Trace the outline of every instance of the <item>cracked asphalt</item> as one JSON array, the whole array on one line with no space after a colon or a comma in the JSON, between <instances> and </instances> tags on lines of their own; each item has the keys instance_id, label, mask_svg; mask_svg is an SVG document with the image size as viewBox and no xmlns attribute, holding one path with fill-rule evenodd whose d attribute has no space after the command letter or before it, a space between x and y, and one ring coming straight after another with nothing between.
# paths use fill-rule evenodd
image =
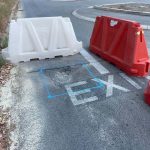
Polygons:
<instances>
[{"instance_id":1,"label":"cracked asphalt","mask_svg":"<svg viewBox=\"0 0 150 150\"><path fill-rule=\"evenodd\" d=\"M11 87L13 101L14 101L12 114L13 112L17 119L17 129L16 133L19 138L17 150L101 150L150 150L150 108L144 102L143 92L147 82L150 77L149 76L141 78L137 77L129 77L120 70L111 64L89 52L89 56L91 60L89 60L82 54L77 54L73 56L52 59L48 60L34 61L19 64L15 67L16 75ZM74 17L72 13L75 9L100 4L118 2L117 0L107 0L103 1L93 0L69 2L59 2L47 0L24 0L22 1L25 17L37 17L60 16L70 17L73 24L77 39L83 41L84 48L88 51L89 40L94 24ZM146 32L147 41L150 41L149 32ZM143 2L148 2L148 0L143 0ZM144 20L148 23L148 18ZM100 71L97 66L101 67ZM123 2L128 2L127 0Z\"/></svg>"}]
</instances>

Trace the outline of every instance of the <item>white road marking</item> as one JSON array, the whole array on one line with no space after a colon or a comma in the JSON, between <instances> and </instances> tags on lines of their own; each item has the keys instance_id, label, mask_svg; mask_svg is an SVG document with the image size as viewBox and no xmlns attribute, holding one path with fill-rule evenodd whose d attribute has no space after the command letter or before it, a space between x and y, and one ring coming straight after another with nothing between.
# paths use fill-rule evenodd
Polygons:
<instances>
[{"instance_id":1,"label":"white road marking","mask_svg":"<svg viewBox=\"0 0 150 150\"><path fill-rule=\"evenodd\" d=\"M111 3L110 4L98 5L97 6L109 6L109 5L112 6L112 5L120 5L120 4L132 4L133 3L134 4L135 2L126 2L126 3L113 3L113 4ZM95 5L96 6L96 5Z\"/></svg>"},{"instance_id":2,"label":"white road marking","mask_svg":"<svg viewBox=\"0 0 150 150\"><path fill-rule=\"evenodd\" d=\"M108 85L107 88L106 97L111 97L109 96L113 95L113 87L110 85ZM111 84L113 84L113 75L109 75L108 78L108 82Z\"/></svg>"},{"instance_id":3,"label":"white road marking","mask_svg":"<svg viewBox=\"0 0 150 150\"><path fill-rule=\"evenodd\" d=\"M88 102L92 102L98 100L98 97L96 96L94 96L80 100L77 100L76 96L81 95L79 94L84 94L92 91L89 89L85 89L77 91L76 92L72 90L73 87L80 86L88 83L85 81L80 81L82 82L78 82L71 84L65 85L65 87L69 96L70 96L71 100L74 105L78 105L83 104ZM91 79L94 81L100 83L100 82L106 85L107 87L106 93L106 97L109 97L113 95L113 88L115 88L124 92L129 92L130 90L128 89L113 83L114 76L112 75L108 75L108 80L107 82L98 78Z\"/></svg>"},{"instance_id":4,"label":"white road marking","mask_svg":"<svg viewBox=\"0 0 150 150\"><path fill-rule=\"evenodd\" d=\"M79 14L76 12L80 9L77 9L73 11L72 14L74 16L79 19L88 21L93 22L95 22L95 19L93 18L87 17ZM92 5L91 7L93 7Z\"/></svg>"},{"instance_id":5,"label":"white road marking","mask_svg":"<svg viewBox=\"0 0 150 150\"><path fill-rule=\"evenodd\" d=\"M150 80L150 76L146 76L145 79L146 77L149 81Z\"/></svg>"},{"instance_id":6,"label":"white road marking","mask_svg":"<svg viewBox=\"0 0 150 150\"><path fill-rule=\"evenodd\" d=\"M85 103L94 101L98 100L98 97L95 96L81 100L77 100L76 96L82 94L87 93L92 91L89 89L87 89L75 92L72 90L72 87L74 87L86 84L88 83L85 81L80 81L82 82L72 83L74 84L65 85L66 91L67 89L68 94L70 97L73 104L76 105L84 104Z\"/></svg>"},{"instance_id":7,"label":"white road marking","mask_svg":"<svg viewBox=\"0 0 150 150\"><path fill-rule=\"evenodd\" d=\"M85 98L87 99L79 100L74 102L74 105L79 105L84 104L90 102L92 102L98 100L98 97L96 96L92 96L94 97Z\"/></svg>"},{"instance_id":8,"label":"white road marking","mask_svg":"<svg viewBox=\"0 0 150 150\"><path fill-rule=\"evenodd\" d=\"M99 62L85 50L83 48L80 52L83 57L97 70L100 74L106 74L110 72Z\"/></svg>"},{"instance_id":9,"label":"white road marking","mask_svg":"<svg viewBox=\"0 0 150 150\"><path fill-rule=\"evenodd\" d=\"M118 85L114 84L113 83L113 79L112 75L109 75L108 78L108 82L102 80L98 78L91 79L96 82L101 82L107 86L106 97L111 96L113 95L113 91L112 91L111 87L114 88L115 88L124 92L129 92L130 90Z\"/></svg>"},{"instance_id":10,"label":"white road marking","mask_svg":"<svg viewBox=\"0 0 150 150\"><path fill-rule=\"evenodd\" d=\"M81 9L77 9L73 11L72 14L74 16L79 19L91 22L95 23L93 22L95 22L95 18L84 16L78 13L78 11ZM150 30L150 25L141 25L144 30ZM90 7L86 7L90 9L91 8L93 8L93 6L88 6ZM95 6L96 6L96 5L95 4Z\"/></svg>"},{"instance_id":11,"label":"white road marking","mask_svg":"<svg viewBox=\"0 0 150 150\"><path fill-rule=\"evenodd\" d=\"M129 77L123 73L120 73L120 76L126 80L128 82L137 89L141 89L143 87L140 86L134 81Z\"/></svg>"}]
</instances>

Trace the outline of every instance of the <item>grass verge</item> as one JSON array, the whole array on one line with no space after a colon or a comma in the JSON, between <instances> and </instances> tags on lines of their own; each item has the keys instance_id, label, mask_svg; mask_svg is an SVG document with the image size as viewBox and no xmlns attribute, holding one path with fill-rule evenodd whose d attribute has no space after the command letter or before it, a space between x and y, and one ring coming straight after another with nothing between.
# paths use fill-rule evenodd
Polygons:
<instances>
[{"instance_id":1,"label":"grass verge","mask_svg":"<svg viewBox=\"0 0 150 150\"><path fill-rule=\"evenodd\" d=\"M8 46L8 39L6 30L8 25L10 16L13 8L18 0L0 0L0 51ZM0 68L4 65L6 61L1 57L1 54L0 56Z\"/></svg>"},{"instance_id":2,"label":"grass verge","mask_svg":"<svg viewBox=\"0 0 150 150\"><path fill-rule=\"evenodd\" d=\"M0 0L0 31L1 35L3 33L5 33L9 20L10 14L11 16L12 9L14 6L17 0Z\"/></svg>"}]
</instances>

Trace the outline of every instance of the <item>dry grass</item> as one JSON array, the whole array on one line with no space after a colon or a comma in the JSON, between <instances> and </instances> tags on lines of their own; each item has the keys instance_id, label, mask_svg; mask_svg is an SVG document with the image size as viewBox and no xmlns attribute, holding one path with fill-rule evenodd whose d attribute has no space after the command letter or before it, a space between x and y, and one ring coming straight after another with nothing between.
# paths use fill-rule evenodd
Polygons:
<instances>
[{"instance_id":1,"label":"dry grass","mask_svg":"<svg viewBox=\"0 0 150 150\"><path fill-rule=\"evenodd\" d=\"M0 0L0 32L1 34L5 32L6 30L7 25L9 20L9 17L11 13L12 9L15 4L17 0Z\"/></svg>"},{"instance_id":2,"label":"dry grass","mask_svg":"<svg viewBox=\"0 0 150 150\"><path fill-rule=\"evenodd\" d=\"M18 0L0 0L0 50L6 47L7 47L8 41L6 31L8 24L11 13L13 8ZM5 60L2 59L2 57L0 57L0 68L5 64Z\"/></svg>"}]
</instances>

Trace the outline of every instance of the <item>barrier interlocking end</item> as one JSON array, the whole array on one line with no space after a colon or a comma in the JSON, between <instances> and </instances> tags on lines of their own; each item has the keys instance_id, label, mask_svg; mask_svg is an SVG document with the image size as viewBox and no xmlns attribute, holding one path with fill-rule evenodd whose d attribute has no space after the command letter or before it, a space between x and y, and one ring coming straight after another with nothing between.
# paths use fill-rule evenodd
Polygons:
<instances>
[{"instance_id":1,"label":"barrier interlocking end","mask_svg":"<svg viewBox=\"0 0 150 150\"><path fill-rule=\"evenodd\" d=\"M145 104L146 102L149 106L150 104L150 81L149 79L148 84L144 92Z\"/></svg>"}]
</instances>

